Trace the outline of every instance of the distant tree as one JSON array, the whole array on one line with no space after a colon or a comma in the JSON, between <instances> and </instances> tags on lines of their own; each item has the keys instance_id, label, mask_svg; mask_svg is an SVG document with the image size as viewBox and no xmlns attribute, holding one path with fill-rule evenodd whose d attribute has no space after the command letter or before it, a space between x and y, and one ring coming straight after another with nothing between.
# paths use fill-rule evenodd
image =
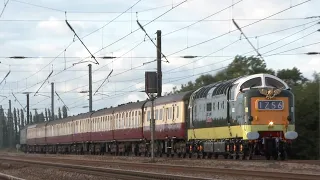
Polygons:
<instances>
[{"instance_id":1,"label":"distant tree","mask_svg":"<svg viewBox=\"0 0 320 180\"><path fill-rule=\"evenodd\" d=\"M308 79L304 77L300 71L300 70L295 67L291 69L286 69L278 70L276 74L277 76L278 77L286 82L290 87L297 86L298 84L302 84L308 81Z\"/></svg>"},{"instance_id":2,"label":"distant tree","mask_svg":"<svg viewBox=\"0 0 320 180\"><path fill-rule=\"evenodd\" d=\"M21 126L24 127L25 126L25 122L23 109L19 110L21 111L20 116L21 114Z\"/></svg>"},{"instance_id":3,"label":"distant tree","mask_svg":"<svg viewBox=\"0 0 320 180\"><path fill-rule=\"evenodd\" d=\"M20 114L20 110L18 109L17 109L17 122L19 130L20 131L21 123L20 116L21 118Z\"/></svg>"},{"instance_id":4,"label":"distant tree","mask_svg":"<svg viewBox=\"0 0 320 180\"><path fill-rule=\"evenodd\" d=\"M32 112L30 112L29 119L30 123L29 121L29 124L33 124L34 123L33 120Z\"/></svg>"},{"instance_id":5,"label":"distant tree","mask_svg":"<svg viewBox=\"0 0 320 180\"><path fill-rule=\"evenodd\" d=\"M5 145L5 134L6 128L5 124L4 111L1 105L0 107L0 149L4 147Z\"/></svg>"},{"instance_id":6,"label":"distant tree","mask_svg":"<svg viewBox=\"0 0 320 180\"><path fill-rule=\"evenodd\" d=\"M61 108L59 106L58 111L58 119L62 119Z\"/></svg>"},{"instance_id":7,"label":"distant tree","mask_svg":"<svg viewBox=\"0 0 320 180\"><path fill-rule=\"evenodd\" d=\"M52 121L52 114L49 108L48 111L48 117L49 121Z\"/></svg>"},{"instance_id":8,"label":"distant tree","mask_svg":"<svg viewBox=\"0 0 320 180\"><path fill-rule=\"evenodd\" d=\"M45 117L42 111L38 116L39 123L40 122L44 122L45 121Z\"/></svg>"},{"instance_id":9,"label":"distant tree","mask_svg":"<svg viewBox=\"0 0 320 180\"><path fill-rule=\"evenodd\" d=\"M13 115L14 129L14 134L13 132L14 136L14 144L18 143L17 142L18 136L18 126L17 113L16 108L14 108Z\"/></svg>"},{"instance_id":10,"label":"distant tree","mask_svg":"<svg viewBox=\"0 0 320 180\"><path fill-rule=\"evenodd\" d=\"M181 85L181 89L177 91L175 86L173 90L174 91L173 93L183 92L193 90L195 90L203 86L219 81L231 79L242 76L254 74L261 73L275 74L274 70L270 69L267 69L265 62L259 58L254 57L236 56L232 63L229 64L226 69L222 70L218 72L214 75L206 74L208 75L202 75L196 79L194 83L190 81L186 84L185 85Z\"/></svg>"},{"instance_id":11,"label":"distant tree","mask_svg":"<svg viewBox=\"0 0 320 180\"><path fill-rule=\"evenodd\" d=\"M45 121L49 121L48 116L47 108L45 108Z\"/></svg>"},{"instance_id":12,"label":"distant tree","mask_svg":"<svg viewBox=\"0 0 320 180\"><path fill-rule=\"evenodd\" d=\"M68 116L67 110L66 106L63 106L62 108L63 118L69 117Z\"/></svg>"},{"instance_id":13,"label":"distant tree","mask_svg":"<svg viewBox=\"0 0 320 180\"><path fill-rule=\"evenodd\" d=\"M12 113L9 108L8 110L8 114L7 112L8 116L7 120L8 122L7 121L8 131L8 137L9 147L13 147L14 145L15 140L14 129L14 121Z\"/></svg>"}]
</instances>

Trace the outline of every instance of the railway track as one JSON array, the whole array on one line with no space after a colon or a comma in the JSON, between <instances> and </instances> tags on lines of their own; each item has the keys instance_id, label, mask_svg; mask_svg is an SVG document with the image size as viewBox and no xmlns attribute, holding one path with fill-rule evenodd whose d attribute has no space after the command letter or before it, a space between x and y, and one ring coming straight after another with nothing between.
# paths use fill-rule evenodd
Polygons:
<instances>
[{"instance_id":1,"label":"railway track","mask_svg":"<svg viewBox=\"0 0 320 180\"><path fill-rule=\"evenodd\" d=\"M240 160L219 158L217 159L201 159L201 160L202 161L226 161L235 162L239 161L250 162L266 162L270 163L275 162L294 163L300 163L314 165L320 165L320 160L301 160L291 159L283 161L275 160L267 160L264 158L259 158L253 159L249 161L244 160ZM12 155L22 157L26 155L42 155L46 156L42 158L44 158L67 159L65 158L72 159L75 157L83 156L84 157L88 157L88 155L84 155L64 154L30 154L12 153L0 153L0 156L6 155L5 156L9 155L12 156ZM196 158L188 158L170 157L157 157L154 159L161 161L170 160L168 161L177 160L191 160L189 161L196 160L200 160ZM92 157L108 157L113 158L115 157L124 158L128 157L139 158L138 156L121 156L103 155L92 155ZM93 161L97 162L98 161L103 161L101 160L97 160L91 159L87 161ZM147 157L141 156L140 158L150 159L151 158Z\"/></svg>"},{"instance_id":2,"label":"railway track","mask_svg":"<svg viewBox=\"0 0 320 180\"><path fill-rule=\"evenodd\" d=\"M23 164L34 165L39 165L43 167L56 168L63 168L63 170L68 171L69 171L88 174L96 176L111 177L123 179L130 179L145 180L156 179L181 180L185 179L196 180L206 180L209 178L204 178L187 176L175 175L171 174L167 174L148 172L136 171L111 168L107 168L90 166L79 165L75 164L59 163L54 163L42 161L27 160L14 158L6 158L0 157L1 160L9 161L14 162L18 162Z\"/></svg>"},{"instance_id":3,"label":"railway track","mask_svg":"<svg viewBox=\"0 0 320 180\"><path fill-rule=\"evenodd\" d=\"M16 177L6 174L0 173L0 180L26 180L21 178Z\"/></svg>"},{"instance_id":4,"label":"railway track","mask_svg":"<svg viewBox=\"0 0 320 180\"><path fill-rule=\"evenodd\" d=\"M316 180L320 179L320 175L293 173L280 172L260 171L241 169L219 168L192 166L169 165L149 163L116 162L114 161L108 162L100 161L89 161L69 159L62 159L58 158L54 161L58 163L46 162L51 161L55 158L31 157L20 157L16 158L8 157L0 157L1 160L18 162L22 163L45 166L56 168L61 168L82 173L86 173L99 176L108 176L112 175L124 179L132 179L133 177L136 179L164 179L191 179L189 180L207 179L201 177L201 174L207 176L213 175L218 175L239 176L277 179L306 180ZM173 173L178 174L176 173L186 174L184 173L193 174L197 174L199 177L173 175ZM162 173L156 173L146 172L146 170L156 170L154 169L162 171ZM124 170L122 169L129 169L134 167L135 168L141 169L145 172L140 171ZM105 166L118 167L116 168L106 168L100 166ZM80 165L78 164L84 164L85 162L86 166Z\"/></svg>"}]
</instances>

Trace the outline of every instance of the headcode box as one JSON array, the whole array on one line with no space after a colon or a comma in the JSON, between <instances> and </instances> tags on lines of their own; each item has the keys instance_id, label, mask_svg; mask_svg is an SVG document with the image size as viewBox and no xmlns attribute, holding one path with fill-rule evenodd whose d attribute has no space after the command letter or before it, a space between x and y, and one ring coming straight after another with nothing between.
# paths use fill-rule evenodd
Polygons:
<instances>
[{"instance_id":1,"label":"headcode box","mask_svg":"<svg viewBox=\"0 0 320 180\"><path fill-rule=\"evenodd\" d=\"M153 72L145 72L145 92L148 93L157 93L157 72L153 71L155 72L151 71Z\"/></svg>"}]
</instances>

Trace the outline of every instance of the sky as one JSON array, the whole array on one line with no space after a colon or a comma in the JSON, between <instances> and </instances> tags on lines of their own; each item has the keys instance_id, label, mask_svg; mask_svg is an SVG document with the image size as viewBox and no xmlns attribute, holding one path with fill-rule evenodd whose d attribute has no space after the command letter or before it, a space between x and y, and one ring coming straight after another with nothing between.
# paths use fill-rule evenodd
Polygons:
<instances>
[{"instance_id":1,"label":"sky","mask_svg":"<svg viewBox=\"0 0 320 180\"><path fill-rule=\"evenodd\" d=\"M162 53L168 58L162 60L163 82L163 95L171 91L174 86L179 87L189 81L193 81L201 74L214 74L220 69L228 65L236 55L256 56L257 54L248 42L232 22L232 18L239 25L252 44L262 55L268 67L276 70L297 67L308 78L312 78L312 73L320 71L320 55L313 56L302 54L308 52L319 52L320 46L320 27L319 0L212 0L96 0L92 1L82 0L9 0L5 7L6 0L0 4L0 12L4 10L0 18L0 80L4 79L0 86L0 104L4 109L8 109L10 99L12 103L12 109L26 107L26 92L30 92L30 109L34 115L34 109L41 113L46 108L51 108L51 85L53 81L55 90L59 96L55 94L54 99L55 114L65 103L69 110L68 115L74 115L88 111L88 93L79 93L89 89L88 63L92 63L92 70L93 110L146 99L147 95L143 92L144 88L144 71L155 71L157 64L153 61L156 57L156 48L137 24L137 19L156 44L156 31L161 29L162 37ZM95 64L95 61L84 46L77 38L65 22L66 19L91 53L95 56L99 64ZM189 59L180 57L185 55L200 56L196 58ZM24 56L30 58L20 59L6 58L14 56ZM103 55L117 57L112 59L102 59ZM111 71L111 76L107 78Z\"/></svg>"}]
</instances>

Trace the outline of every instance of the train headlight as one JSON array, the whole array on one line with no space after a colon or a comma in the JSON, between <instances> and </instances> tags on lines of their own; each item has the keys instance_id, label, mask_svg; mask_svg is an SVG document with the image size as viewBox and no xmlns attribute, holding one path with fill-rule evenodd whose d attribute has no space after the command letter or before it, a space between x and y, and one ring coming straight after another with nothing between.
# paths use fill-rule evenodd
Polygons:
<instances>
[{"instance_id":1,"label":"train headlight","mask_svg":"<svg viewBox=\"0 0 320 180\"><path fill-rule=\"evenodd\" d=\"M269 126L273 126L274 125L273 121L270 121L268 125Z\"/></svg>"}]
</instances>

